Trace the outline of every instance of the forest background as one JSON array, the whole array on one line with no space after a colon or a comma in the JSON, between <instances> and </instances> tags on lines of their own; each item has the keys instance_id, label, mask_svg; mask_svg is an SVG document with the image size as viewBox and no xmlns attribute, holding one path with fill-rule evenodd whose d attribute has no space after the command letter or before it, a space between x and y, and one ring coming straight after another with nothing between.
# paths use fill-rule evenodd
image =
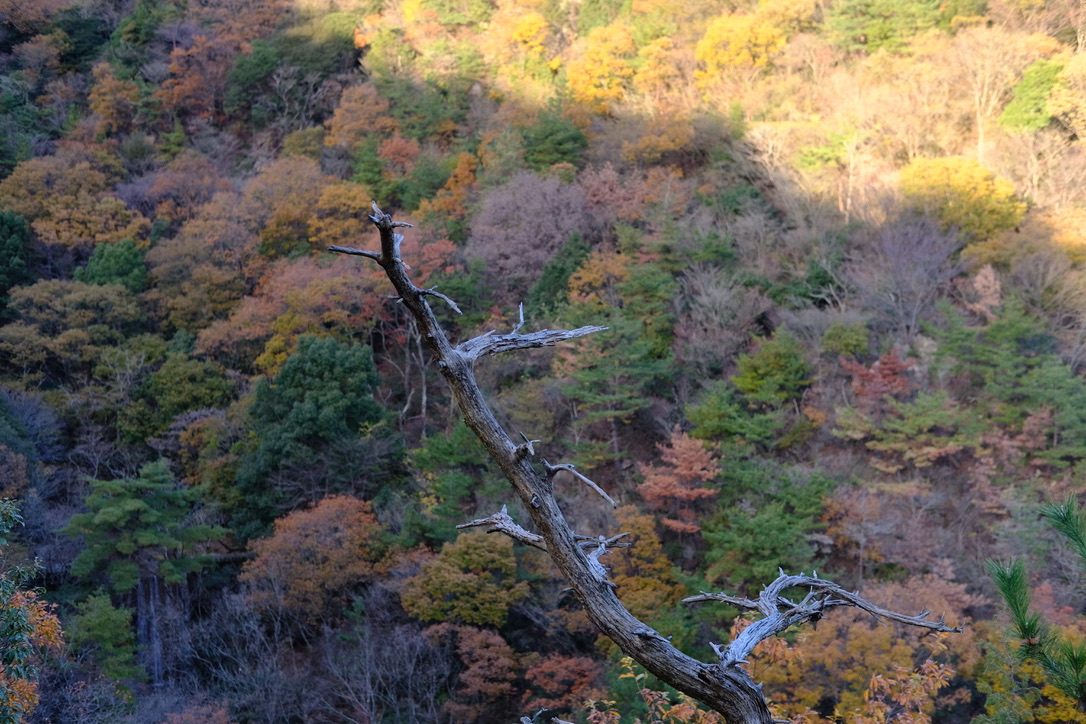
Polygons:
<instances>
[{"instance_id":1,"label":"forest background","mask_svg":"<svg viewBox=\"0 0 1086 724\"><path fill-rule=\"evenodd\" d=\"M609 330L559 348L485 362L479 376L504 424L534 439L548 460L574 462L620 503L616 511L572 482L560 492L573 527L587 535L629 532L632 545L605 558L628 608L705 658L737 621L735 609L684 607L680 599L706 589L753 595L778 572L819 571L892 609L941 613L966 633L938 640L843 612L770 645L749 664L779 716L797 721L1086 722L1038 667L1017 660L984 561L1022 559L1030 572L1036 608L1071 641L1086 635L1083 574L1038 511L1083 489L1086 468L1086 7L1075 0L764 0L757 2L634 0L135 0L0 0L0 498L16 498L23 518L2 550L2 570L30 575L28 594L1 587L6 612L32 612L25 669L0 669L13 720L64 723L508 722L545 708L571 722L716 721L641 673L596 633L545 559L502 538L454 528L506 505L524 522L500 475L458 419L414 325L374 266L324 252L328 245L371 247L370 200L413 224L403 248L418 286L436 286L465 311L438 310L455 335L513 328L522 302L528 329L602 323Z\"/></svg>"}]
</instances>

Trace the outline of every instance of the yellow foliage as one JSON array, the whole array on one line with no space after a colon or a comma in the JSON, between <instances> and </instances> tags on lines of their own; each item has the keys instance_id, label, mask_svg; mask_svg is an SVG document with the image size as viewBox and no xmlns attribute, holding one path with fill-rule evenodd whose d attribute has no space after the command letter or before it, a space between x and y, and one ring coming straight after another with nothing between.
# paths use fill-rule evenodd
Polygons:
<instances>
[{"instance_id":1,"label":"yellow foliage","mask_svg":"<svg viewBox=\"0 0 1086 724\"><path fill-rule=\"evenodd\" d=\"M124 172L114 151L111 159L106 159L94 149L72 146L61 146L55 155L36 157L19 163L8 177L0 181L0 208L17 213L30 222L50 215L52 207L68 202L59 201L59 197L73 197L82 193L94 198L110 189Z\"/></svg>"},{"instance_id":2,"label":"yellow foliage","mask_svg":"<svg viewBox=\"0 0 1086 724\"><path fill-rule=\"evenodd\" d=\"M682 75L674 61L675 43L670 37L661 37L638 50L639 66L633 78L632 85L635 90L644 95L652 95L667 91L681 85Z\"/></svg>"},{"instance_id":3,"label":"yellow foliage","mask_svg":"<svg viewBox=\"0 0 1086 724\"><path fill-rule=\"evenodd\" d=\"M1073 56L1060 73L1057 85L1052 89L1047 102L1047 111L1081 139L1086 135L1086 54L1080 53Z\"/></svg>"},{"instance_id":4,"label":"yellow foliage","mask_svg":"<svg viewBox=\"0 0 1086 724\"><path fill-rule=\"evenodd\" d=\"M1002 269L1009 269L1017 260L1039 253L1065 255L1072 264L1078 266L1086 262L1086 209L1069 207L1044 214L1029 213L1017 227L999 232L987 240L970 245L962 253L962 258L975 266L992 265Z\"/></svg>"},{"instance_id":5,"label":"yellow foliage","mask_svg":"<svg viewBox=\"0 0 1086 724\"><path fill-rule=\"evenodd\" d=\"M548 37L548 22L539 12L531 11L522 16L517 22L512 35L513 41L531 55L541 55Z\"/></svg>"},{"instance_id":6,"label":"yellow foliage","mask_svg":"<svg viewBox=\"0 0 1086 724\"><path fill-rule=\"evenodd\" d=\"M646 131L638 140L623 144L623 156L626 161L654 165L661 161L667 154L677 152L689 147L694 138L694 130L688 120L676 110L663 112L649 121Z\"/></svg>"},{"instance_id":7,"label":"yellow foliage","mask_svg":"<svg viewBox=\"0 0 1086 724\"><path fill-rule=\"evenodd\" d=\"M22 609L27 615L27 621L31 628L30 641L38 649L59 649L63 643L61 625L53 610L56 607L40 600L36 591L15 591L5 604L16 609ZM38 684L37 680L28 678L25 672L11 672L0 661L0 704L3 708L29 715L39 704ZM31 663L38 663L36 654Z\"/></svg>"},{"instance_id":8,"label":"yellow foliage","mask_svg":"<svg viewBox=\"0 0 1086 724\"><path fill-rule=\"evenodd\" d=\"M695 49L695 59L700 67L695 72L695 79L698 85L703 87L715 83L721 75L732 69L745 69L758 68L767 64L771 55L781 50L786 44L787 36L781 27L758 14L738 13L724 13L713 20Z\"/></svg>"},{"instance_id":9,"label":"yellow foliage","mask_svg":"<svg viewBox=\"0 0 1086 724\"><path fill-rule=\"evenodd\" d=\"M901 189L908 201L918 210L939 219L944 227L958 229L972 241L984 240L1003 230L1017 227L1023 220L1027 205L1018 199L1012 183L996 176L974 159L962 157L917 159L903 169L900 176Z\"/></svg>"},{"instance_id":10,"label":"yellow foliage","mask_svg":"<svg viewBox=\"0 0 1086 724\"><path fill-rule=\"evenodd\" d=\"M370 84L348 86L343 92L339 106L335 109L332 119L328 122L329 131L324 140L325 145L331 147L342 146L352 149L363 142L372 134L387 135L396 130L397 124L388 114L390 107L389 101L381 97L374 86Z\"/></svg>"},{"instance_id":11,"label":"yellow foliage","mask_svg":"<svg viewBox=\"0 0 1086 724\"><path fill-rule=\"evenodd\" d=\"M574 303L591 304L614 307L618 305L617 285L630 278L629 259L624 255L615 251L597 251L592 254L577 271L572 274L568 283L570 301Z\"/></svg>"},{"instance_id":12,"label":"yellow foliage","mask_svg":"<svg viewBox=\"0 0 1086 724\"><path fill-rule=\"evenodd\" d=\"M815 27L815 16L818 5L814 0L761 0L755 12L756 16L769 24L786 29L791 32L801 32Z\"/></svg>"},{"instance_id":13,"label":"yellow foliage","mask_svg":"<svg viewBox=\"0 0 1086 724\"><path fill-rule=\"evenodd\" d=\"M613 104L623 99L634 73L630 58L636 50L635 42L628 28L620 24L592 29L587 39L585 51L580 58L570 62L567 68L567 77L570 91L575 101L585 104L597 113L606 114L611 111Z\"/></svg>"},{"instance_id":14,"label":"yellow foliage","mask_svg":"<svg viewBox=\"0 0 1086 724\"><path fill-rule=\"evenodd\" d=\"M139 87L134 83L117 79L113 74L110 65L105 62L101 62L93 68L94 84L88 96L91 111L100 118L97 130L99 134L108 134L127 130L135 116L137 111L136 104L139 98Z\"/></svg>"},{"instance_id":15,"label":"yellow foliage","mask_svg":"<svg viewBox=\"0 0 1086 724\"><path fill-rule=\"evenodd\" d=\"M1052 243L1066 253L1069 259L1076 264L1086 263L1086 209L1078 208L1065 208L1043 217L1043 221L1050 227Z\"/></svg>"},{"instance_id":16,"label":"yellow foliage","mask_svg":"<svg viewBox=\"0 0 1086 724\"><path fill-rule=\"evenodd\" d=\"M651 619L675 607L684 594L684 588L676 579L656 530L655 517L640 512L634 505L619 507L614 513L618 529L629 534L625 541L632 544L629 548L617 549L604 557L603 563L611 569L610 579L618 586L619 595L624 605L636 616L643 619Z\"/></svg>"},{"instance_id":17,"label":"yellow foliage","mask_svg":"<svg viewBox=\"0 0 1086 724\"><path fill-rule=\"evenodd\" d=\"M43 242L70 247L82 245L116 242L126 239L143 240L150 227L150 222L137 211L132 211L121 201L115 197L103 194L95 195L81 191L71 196L58 196L47 202L49 217L33 221L31 226Z\"/></svg>"},{"instance_id":18,"label":"yellow foliage","mask_svg":"<svg viewBox=\"0 0 1086 724\"><path fill-rule=\"evenodd\" d=\"M938 690L951 666L964 672L971 669L977 658L974 635L967 626L966 633L933 637L919 629L898 624L880 624L855 609L837 609L829 612L817 626L800 629L792 646L777 641L762 643L755 651L749 668L756 680L765 681L766 693L778 713L792 717L834 701L838 720L853 721L857 715L868 713L871 701L909 697L913 709L930 713ZM869 599L877 602L892 601L898 609L938 611L952 626L965 620L961 610L977 602L965 593L965 586L930 573L902 583L879 584L864 591ZM934 662L929 667L914 671L916 664L926 658ZM912 679L917 674L925 681Z\"/></svg>"},{"instance_id":19,"label":"yellow foliage","mask_svg":"<svg viewBox=\"0 0 1086 724\"><path fill-rule=\"evenodd\" d=\"M1079 709L1075 701L1049 682L1050 678L1038 662L1020 660L1001 628L994 622L986 622L977 626L984 639L985 660L977 669L976 681L979 689L987 694L986 712L991 715L1011 714L1014 721L1044 724L1086 724L1086 713ZM1081 639L1081 633L1070 627L1058 627L1062 634Z\"/></svg>"},{"instance_id":20,"label":"yellow foliage","mask_svg":"<svg viewBox=\"0 0 1086 724\"><path fill-rule=\"evenodd\" d=\"M458 622L470 625L499 627L505 623L511 606L528 595L528 585L523 580L515 583L517 564L511 539L503 536L490 536L480 531L470 531L445 544L438 556L424 563L419 574L404 581L401 598L405 611L422 620Z\"/></svg>"},{"instance_id":21,"label":"yellow foliage","mask_svg":"<svg viewBox=\"0 0 1086 724\"><path fill-rule=\"evenodd\" d=\"M424 20L428 20L432 19L433 13L432 11L427 12L423 7L422 0L403 0L400 4L400 8L405 24L413 24Z\"/></svg>"},{"instance_id":22,"label":"yellow foliage","mask_svg":"<svg viewBox=\"0 0 1086 724\"><path fill-rule=\"evenodd\" d=\"M457 165L447 182L431 199L422 199L416 213L420 220L431 220L431 223L439 222L440 218L461 220L467 216L466 200L469 192L476 180L476 173L479 162L475 156L463 151L457 158Z\"/></svg>"},{"instance_id":23,"label":"yellow foliage","mask_svg":"<svg viewBox=\"0 0 1086 724\"><path fill-rule=\"evenodd\" d=\"M372 226L367 219L370 209L372 194L366 187L351 181L339 181L323 187L316 205L308 220L309 239L315 248L322 249L330 245L343 245L350 246L357 243Z\"/></svg>"}]
</instances>

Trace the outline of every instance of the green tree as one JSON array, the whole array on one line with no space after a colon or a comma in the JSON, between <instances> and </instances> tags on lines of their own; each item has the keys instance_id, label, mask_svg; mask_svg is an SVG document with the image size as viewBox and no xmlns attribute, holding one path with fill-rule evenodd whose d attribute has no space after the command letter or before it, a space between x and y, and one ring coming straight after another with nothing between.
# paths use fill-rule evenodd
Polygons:
<instances>
[{"instance_id":1,"label":"green tree","mask_svg":"<svg viewBox=\"0 0 1086 724\"><path fill-rule=\"evenodd\" d=\"M1046 59L1042 59L1035 62L1024 71L1021 79L1013 89L1014 99L1004 109L998 120L1000 125L1006 130L1020 132L1037 131L1048 126L1052 119L1048 104L1050 94L1059 81L1059 76L1065 65Z\"/></svg>"},{"instance_id":2,"label":"green tree","mask_svg":"<svg viewBox=\"0 0 1086 724\"><path fill-rule=\"evenodd\" d=\"M738 372L730 379L736 388L745 394L750 402L777 407L788 401L797 399L812 382L812 373L803 356L803 351L797 339L788 332L780 332L770 339L761 342L753 353L740 356L737 362Z\"/></svg>"},{"instance_id":3,"label":"green tree","mask_svg":"<svg viewBox=\"0 0 1086 724\"><path fill-rule=\"evenodd\" d=\"M1024 564L1020 561L1002 562L989 560L988 570L1011 617L1011 634L1018 642L1017 655L1021 661L1031 660L1040 664L1049 681L1078 704L1079 708L1086 708L1086 645L1060 635L1056 629L1042 620L1040 614L1032 609L1032 593L1027 577ZM1042 515L1071 546L1081 570L1086 570L1086 519L1076 499L1072 497L1061 504L1049 505L1042 509Z\"/></svg>"},{"instance_id":4,"label":"green tree","mask_svg":"<svg viewBox=\"0 0 1086 724\"><path fill-rule=\"evenodd\" d=\"M607 26L616 20L624 7L628 7L625 0L584 0L580 4L577 20L577 30L581 36L585 36L592 30L598 27Z\"/></svg>"},{"instance_id":5,"label":"green tree","mask_svg":"<svg viewBox=\"0 0 1086 724\"><path fill-rule=\"evenodd\" d=\"M672 316L668 305L675 292L675 281L661 265L633 264L638 241L629 237L630 253L595 252L571 277L569 284L569 304L560 315L574 326L581 324L600 324L608 327L607 331L587 337L569 357L558 362L568 381L567 390L576 407L576 423L588 439L583 446L584 453L597 461L617 460L621 453L621 427L632 420L637 413L652 404L653 392L671 373Z\"/></svg>"},{"instance_id":6,"label":"green tree","mask_svg":"<svg viewBox=\"0 0 1086 724\"><path fill-rule=\"evenodd\" d=\"M478 439L463 422L458 420L447 434L430 435L421 442L420 446L409 453L409 463L415 474L420 488L418 501L409 508L418 515L409 527L418 529L412 535L441 543L451 541L459 535L456 526L459 522L488 514L483 508L494 503L505 489L505 483L499 471L493 469L490 460ZM407 540L405 544L412 544L416 540Z\"/></svg>"},{"instance_id":7,"label":"green tree","mask_svg":"<svg viewBox=\"0 0 1086 724\"><path fill-rule=\"evenodd\" d=\"M145 290L147 283L147 271L143 258L143 254L132 239L126 239L113 243L104 243L96 246L87 264L74 272L75 281L96 285L118 284L135 294Z\"/></svg>"},{"instance_id":8,"label":"green tree","mask_svg":"<svg viewBox=\"0 0 1086 724\"><path fill-rule=\"evenodd\" d=\"M892 51L901 51L912 37L940 23L942 3L938 0L847 0L835 4L829 12L826 22L826 27L833 43L847 50L872 52L881 49Z\"/></svg>"},{"instance_id":9,"label":"green tree","mask_svg":"<svg viewBox=\"0 0 1086 724\"><path fill-rule=\"evenodd\" d=\"M162 365L139 386L131 403L118 411L120 431L129 442L138 443L161 434L178 415L187 411L226 407L236 396L236 386L226 377L225 370L215 363L193 359L184 354L170 354Z\"/></svg>"},{"instance_id":10,"label":"green tree","mask_svg":"<svg viewBox=\"0 0 1086 724\"><path fill-rule=\"evenodd\" d=\"M422 0L423 8L434 11L440 23L447 26L476 26L487 21L494 12L494 7L489 0Z\"/></svg>"},{"instance_id":11,"label":"green tree","mask_svg":"<svg viewBox=\"0 0 1086 724\"><path fill-rule=\"evenodd\" d=\"M733 590L759 584L774 577L780 568L787 570L801 570L815 562L815 553L810 536L822 528L821 518L824 498L834 483L825 476L788 468L733 447L723 452L730 464L723 467L719 488L721 493L716 511L704 527L702 534L708 546L705 556L707 579Z\"/></svg>"},{"instance_id":12,"label":"green tree","mask_svg":"<svg viewBox=\"0 0 1086 724\"><path fill-rule=\"evenodd\" d=\"M202 544L222 538L227 532L220 527L190 522L200 500L200 490L180 487L174 481L167 462L160 460L143 466L136 478L107 481L90 481L91 490L85 501L88 512L76 514L61 531L74 538L82 537L84 547L72 563L72 575L89 580L99 573L105 575L112 589L121 593L131 591L147 576L160 576L168 584L182 583L188 574L205 569L209 558L197 552Z\"/></svg>"},{"instance_id":13,"label":"green tree","mask_svg":"<svg viewBox=\"0 0 1086 724\"><path fill-rule=\"evenodd\" d=\"M926 392L919 393L915 400L904 402L892 399L885 400L891 412L880 419L854 408L838 409L838 429L832 432L836 436L859 441L863 440L868 449L884 453L887 457L873 462L875 467L886 472L896 472L908 465L918 468L926 467L965 450L974 450L979 446L985 425L978 410L955 403L944 390L932 393Z\"/></svg>"},{"instance_id":14,"label":"green tree","mask_svg":"<svg viewBox=\"0 0 1086 724\"><path fill-rule=\"evenodd\" d=\"M569 280L572 275L587 259L592 250L579 232L574 232L558 253L545 266L539 279L529 291L525 302L527 317L537 318L551 314L566 301Z\"/></svg>"},{"instance_id":15,"label":"green tree","mask_svg":"<svg viewBox=\"0 0 1086 724\"><path fill-rule=\"evenodd\" d=\"M693 435L698 438L725 440L740 444L769 445L779 442L781 435L790 423L785 404L799 398L812 381L812 373L803 356L803 351L795 337L785 331L770 339L761 341L752 353L739 356L737 363L737 374L730 378L730 384L720 383L710 386L702 400L688 411L688 417L694 424Z\"/></svg>"},{"instance_id":16,"label":"green tree","mask_svg":"<svg viewBox=\"0 0 1086 724\"><path fill-rule=\"evenodd\" d=\"M407 178L402 181L399 188L400 204L406 210L416 210L424 199L433 198L449 179L452 170L448 161L455 161L455 157L439 160L428 154L424 154L418 159Z\"/></svg>"},{"instance_id":17,"label":"green tree","mask_svg":"<svg viewBox=\"0 0 1086 724\"><path fill-rule=\"evenodd\" d=\"M104 676L115 681L140 681L146 678L146 674L137 662L136 639L133 627L133 610L114 606L108 593L100 587L76 606L76 613L70 629L69 639L76 654L88 654L92 656Z\"/></svg>"},{"instance_id":18,"label":"green tree","mask_svg":"<svg viewBox=\"0 0 1086 724\"><path fill-rule=\"evenodd\" d=\"M708 388L700 401L688 409L687 418L695 425L691 433L695 438L710 440L724 440L741 445L757 445L768 446L775 442L788 423L786 413L780 409L752 409L743 396L736 391L732 385L724 382L718 382Z\"/></svg>"},{"instance_id":19,"label":"green tree","mask_svg":"<svg viewBox=\"0 0 1086 724\"><path fill-rule=\"evenodd\" d=\"M588 145L587 138L583 131L571 121L556 110L552 109L541 114L535 123L525 128L522 133L524 141L524 159L533 170L540 171L547 169L556 164L567 163L580 167L582 162L582 156Z\"/></svg>"},{"instance_id":20,"label":"green tree","mask_svg":"<svg viewBox=\"0 0 1086 724\"><path fill-rule=\"evenodd\" d=\"M363 425L374 424L383 418L383 410L372 397L378 381L370 350L357 344L345 343L335 339L307 336L299 339L296 351L287 361L274 380L259 382L250 412L258 434L288 456L303 446L316 445L345 435L354 435Z\"/></svg>"},{"instance_id":21,"label":"green tree","mask_svg":"<svg viewBox=\"0 0 1086 724\"><path fill-rule=\"evenodd\" d=\"M272 45L266 41L258 39L253 41L251 52L238 55L228 75L223 104L224 111L232 116L236 116L243 111L251 109L261 92L261 85L269 78L280 62L280 55Z\"/></svg>"},{"instance_id":22,"label":"green tree","mask_svg":"<svg viewBox=\"0 0 1086 724\"><path fill-rule=\"evenodd\" d=\"M1060 468L1086 456L1086 447L1082 444L1086 431L1086 382L1058 357L1054 337L1046 332L1043 324L1023 311L1021 305L1011 302L1001 307L999 317L984 327L967 327L959 314L949 314L947 327L940 333L940 346L937 359L969 387L969 394L977 401L988 418L1016 433L1025 433L1038 438L1032 445L1032 456Z\"/></svg>"},{"instance_id":23,"label":"green tree","mask_svg":"<svg viewBox=\"0 0 1086 724\"><path fill-rule=\"evenodd\" d=\"M507 620L509 608L528 594L528 584L523 581L516 581L516 560L514 556L512 540L503 536L490 536L478 530L460 535L455 541L444 544L440 555L424 564L419 574L405 580L401 595L405 611L424 621L446 621L477 626L501 627Z\"/></svg>"},{"instance_id":24,"label":"green tree","mask_svg":"<svg viewBox=\"0 0 1086 724\"><path fill-rule=\"evenodd\" d=\"M967 326L965 317L947 308L945 329L938 334L937 360L975 389L984 389L1002 396L1006 388L1013 388L1021 377L1056 352L1056 341L1041 322L1027 314L1021 305L1012 301L1000 308L998 317L987 325L979 327Z\"/></svg>"},{"instance_id":25,"label":"green tree","mask_svg":"<svg viewBox=\"0 0 1086 724\"><path fill-rule=\"evenodd\" d=\"M384 426L385 413L373 396L378 380L370 348L329 338L304 336L274 379L258 381L249 413L254 435L237 449L242 456L238 474L239 503L233 513L236 528L244 538L266 534L272 520L288 510L332 493L370 493L399 476L399 446Z\"/></svg>"},{"instance_id":26,"label":"green tree","mask_svg":"<svg viewBox=\"0 0 1086 724\"><path fill-rule=\"evenodd\" d=\"M25 219L19 215L9 211L0 211L0 312L3 311L8 301L8 292L14 287L34 281L29 269L29 255L28 251L29 231Z\"/></svg>"}]
</instances>

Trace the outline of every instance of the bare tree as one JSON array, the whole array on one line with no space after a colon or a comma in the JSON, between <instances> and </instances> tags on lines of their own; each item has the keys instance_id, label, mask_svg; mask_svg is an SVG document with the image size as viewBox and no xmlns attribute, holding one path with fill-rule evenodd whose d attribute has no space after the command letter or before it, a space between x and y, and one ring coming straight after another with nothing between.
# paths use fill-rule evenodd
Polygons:
<instances>
[{"instance_id":1,"label":"bare tree","mask_svg":"<svg viewBox=\"0 0 1086 724\"><path fill-rule=\"evenodd\" d=\"M960 71L963 88L972 101L977 137L977 160L983 164L985 145L985 123L999 111L1021 73L1039 56L1038 48L1023 34L1012 33L998 27L973 27L956 34L953 58Z\"/></svg>"},{"instance_id":2,"label":"bare tree","mask_svg":"<svg viewBox=\"0 0 1086 724\"><path fill-rule=\"evenodd\" d=\"M883 223L866 238L846 267L847 278L860 294L866 308L878 311L901 333L910 337L918 332L921 319L937 300L949 281L962 272L962 265L956 258L961 245L955 230L942 230L937 223L926 217L917 215L905 215Z\"/></svg>"},{"instance_id":3,"label":"bare tree","mask_svg":"<svg viewBox=\"0 0 1086 724\"><path fill-rule=\"evenodd\" d=\"M505 510L459 527L484 527L546 552L557 566L594 624L626 653L661 680L719 712L729 724L745 723L770 724L773 720L762 692L741 665L759 642L799 624L821 618L828 609L839 606L859 607L875 616L940 631L959 631L939 622L925 620L926 614L911 617L883 610L831 582L815 577L782 575L753 600L708 592L687 601L718 601L758 611L764 616L740 633L727 645L713 645L719 660L708 664L679 651L667 638L633 616L620 601L600 559L624 536L576 535L566 521L554 494L555 478L564 471L593 489L614 506L615 502L593 482L576 471L571 463L553 465L536 454L535 442L522 434L523 442L517 445L495 419L475 381L474 363L484 355L547 346L604 330L596 326L520 334L523 319L511 333L501 335L490 332L453 346L442 330L426 299L430 295L452 302L433 289L420 289L411 282L399 250L403 237L394 230L411 224L394 221L374 204L371 218L380 232L381 251L329 247L333 251L367 257L382 266L407 309L413 314L468 426L474 431L505 474L539 532L530 532L513 521ZM799 592L798 601L785 597L788 591Z\"/></svg>"}]
</instances>

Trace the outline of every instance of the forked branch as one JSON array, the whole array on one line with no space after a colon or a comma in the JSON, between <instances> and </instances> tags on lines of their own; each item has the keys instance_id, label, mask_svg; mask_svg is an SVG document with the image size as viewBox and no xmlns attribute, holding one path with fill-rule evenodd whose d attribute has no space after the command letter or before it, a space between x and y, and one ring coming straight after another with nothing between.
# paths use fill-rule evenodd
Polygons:
<instances>
[{"instance_id":1,"label":"forked branch","mask_svg":"<svg viewBox=\"0 0 1086 724\"><path fill-rule=\"evenodd\" d=\"M786 575L782 572L778 578L764 589L757 600L731 596L720 593L704 593L684 599L686 603L713 601L723 602L742 608L760 611L763 617L746 628L727 646L714 646L722 666L734 666L745 661L757 644L796 625L819 620L827 610L836 607L853 607L866 611L876 618L930 629L937 632L960 633L961 629L947 626L942 620L934 621L927 620L928 612L923 612L916 616L908 616L878 607L854 592L850 592L833 582L815 577ZM785 597L784 593L790 589L807 589L801 601L795 602Z\"/></svg>"},{"instance_id":2,"label":"forked branch","mask_svg":"<svg viewBox=\"0 0 1086 724\"><path fill-rule=\"evenodd\" d=\"M577 536L568 525L553 493L552 477L565 469L588 483L613 504L607 494L567 465L552 466L537 458L533 440L517 445L495 419L474 377L474 364L481 355L547 346L605 329L597 326L519 334L523 321L508 335L488 333L453 347L425 299L434 292L414 286L399 252L402 237L394 231L401 225L374 205L372 219L380 233L380 253L332 246L333 251L371 258L384 269L402 302L414 316L465 420L509 480L538 532L532 533L513 522L506 511L466 524L504 533L526 544L547 551L594 624L628 655L661 680L718 711L729 724L769 724L773 721L761 690L738 664L757 642L797 623L813 619L820 610L833 605L853 605L890 619L891 615L827 582L801 577L780 577L757 602L740 599L729 600L761 609L767 617L749 628L724 651L731 651L714 664L699 661L677 649L663 636L633 616L620 601L600 559L618 540ZM782 595L785 589L805 585L813 592L798 604L790 604ZM704 594L696 600L728 600L719 594Z\"/></svg>"}]
</instances>

